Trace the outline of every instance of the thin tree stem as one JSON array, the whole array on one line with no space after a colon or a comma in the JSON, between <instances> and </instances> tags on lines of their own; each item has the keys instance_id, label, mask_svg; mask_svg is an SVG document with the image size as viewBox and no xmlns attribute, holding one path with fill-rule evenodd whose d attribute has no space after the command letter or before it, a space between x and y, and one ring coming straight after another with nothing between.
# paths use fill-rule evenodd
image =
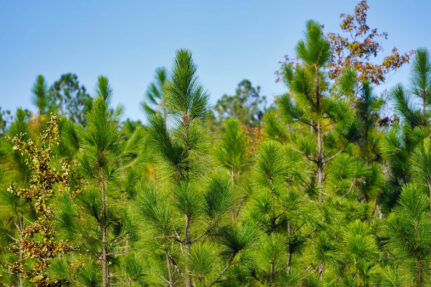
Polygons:
<instances>
[{"instance_id":1,"label":"thin tree stem","mask_svg":"<svg viewBox=\"0 0 431 287\"><path fill-rule=\"evenodd\" d=\"M102 213L101 217L102 227L102 287L107 287L109 284L109 267L108 260L107 239L108 235L107 234L106 213L106 198L105 183L102 175L100 182L101 193L102 203Z\"/></svg>"}]
</instances>

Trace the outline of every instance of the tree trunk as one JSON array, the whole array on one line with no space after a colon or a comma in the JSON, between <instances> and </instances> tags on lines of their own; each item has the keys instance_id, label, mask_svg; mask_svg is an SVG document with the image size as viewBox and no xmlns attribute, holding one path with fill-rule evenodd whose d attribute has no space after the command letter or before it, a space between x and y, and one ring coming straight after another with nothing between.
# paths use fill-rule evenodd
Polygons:
<instances>
[{"instance_id":1,"label":"tree trunk","mask_svg":"<svg viewBox=\"0 0 431 287\"><path fill-rule=\"evenodd\" d=\"M166 108L163 108L163 117L164 123L166 126L167 120L167 113Z\"/></svg>"},{"instance_id":2,"label":"tree trunk","mask_svg":"<svg viewBox=\"0 0 431 287\"><path fill-rule=\"evenodd\" d=\"M325 267L324 263L321 263L319 266L319 279L322 280Z\"/></svg>"},{"instance_id":3,"label":"tree trunk","mask_svg":"<svg viewBox=\"0 0 431 287\"><path fill-rule=\"evenodd\" d=\"M417 282L417 287L421 287L424 286L423 283L423 276L422 263L420 258L418 256L417 258L417 274L418 272L417 277L418 275Z\"/></svg>"},{"instance_id":4,"label":"tree trunk","mask_svg":"<svg viewBox=\"0 0 431 287\"><path fill-rule=\"evenodd\" d=\"M323 156L322 135L322 131L320 121L318 121L316 129L317 141L317 157L318 155L317 162L317 181L318 195L319 203L322 199L322 184L324 175L323 168Z\"/></svg>"},{"instance_id":5,"label":"tree trunk","mask_svg":"<svg viewBox=\"0 0 431 287\"><path fill-rule=\"evenodd\" d=\"M316 64L315 69L315 78L316 108L316 112L318 115L317 123L316 127L317 145L317 179L318 197L319 203L322 199L322 184L324 175L323 170L323 154L322 133L322 129L320 116L321 110L321 97L319 83L319 68Z\"/></svg>"},{"instance_id":6,"label":"tree trunk","mask_svg":"<svg viewBox=\"0 0 431 287\"><path fill-rule=\"evenodd\" d=\"M174 281L171 267L169 255L167 250L165 247L165 252L167 268L168 272L169 280L169 287L174 287Z\"/></svg>"},{"instance_id":7,"label":"tree trunk","mask_svg":"<svg viewBox=\"0 0 431 287\"><path fill-rule=\"evenodd\" d=\"M185 256L186 260L185 265L185 287L191 287L191 279L189 265L189 259L191 246L190 231L190 218L187 213L185 216L185 240L184 244L185 248ZM189 127L190 122L189 121L191 116L186 113L185 112L182 116L184 127L184 143L185 147L186 157L188 157L189 152L190 148ZM189 181L189 174L190 168L188 162L185 167L185 180Z\"/></svg>"},{"instance_id":8,"label":"tree trunk","mask_svg":"<svg viewBox=\"0 0 431 287\"><path fill-rule=\"evenodd\" d=\"M274 277L273 279L274 273L274 263L272 260L270 267L269 282L269 286L272 286L273 284Z\"/></svg>"},{"instance_id":9,"label":"tree trunk","mask_svg":"<svg viewBox=\"0 0 431 287\"><path fill-rule=\"evenodd\" d=\"M292 257L292 253L290 249L289 250L287 264L287 271L290 275L291 271L291 267Z\"/></svg>"},{"instance_id":10,"label":"tree trunk","mask_svg":"<svg viewBox=\"0 0 431 287\"><path fill-rule=\"evenodd\" d=\"M101 217L102 227L102 278L102 287L107 287L109 284L109 265L107 253L108 253L107 246L107 239L108 235L107 233L106 214L106 203L105 184L103 178L102 178L100 182L101 191L102 203L102 213Z\"/></svg>"},{"instance_id":11,"label":"tree trunk","mask_svg":"<svg viewBox=\"0 0 431 287\"><path fill-rule=\"evenodd\" d=\"M190 233L190 219L188 215L186 215L185 222L185 250L186 254L185 273L185 286L187 287L191 287L191 281L189 265L188 258L189 260L191 246Z\"/></svg>"},{"instance_id":12,"label":"tree trunk","mask_svg":"<svg viewBox=\"0 0 431 287\"><path fill-rule=\"evenodd\" d=\"M423 269L421 260L420 256L416 256L417 274L418 278L417 279L417 285L418 287L422 287L423 285ZM418 223L416 219L415 221L414 227L415 229L415 234L417 238L418 236Z\"/></svg>"},{"instance_id":13,"label":"tree trunk","mask_svg":"<svg viewBox=\"0 0 431 287\"><path fill-rule=\"evenodd\" d=\"M22 262L24 253L23 252L22 238L23 222L23 218L21 215L19 221L18 227L19 227L18 233L19 231L19 261ZM18 274L18 275L19 287L23 287L24 285L24 280L22 274Z\"/></svg>"},{"instance_id":14,"label":"tree trunk","mask_svg":"<svg viewBox=\"0 0 431 287\"><path fill-rule=\"evenodd\" d=\"M290 221L288 221L287 226L287 230L289 241L288 259L287 260L287 273L289 274L291 273L291 269L292 253L292 249L290 245L291 231Z\"/></svg>"},{"instance_id":15,"label":"tree trunk","mask_svg":"<svg viewBox=\"0 0 431 287\"><path fill-rule=\"evenodd\" d=\"M231 191L233 197L234 190L234 186L235 176L233 168L231 171ZM234 207L232 210L232 222L234 222L236 217L236 212ZM239 214L239 209L238 212Z\"/></svg>"},{"instance_id":16,"label":"tree trunk","mask_svg":"<svg viewBox=\"0 0 431 287\"><path fill-rule=\"evenodd\" d=\"M429 195L429 199L430 213L430 220L431 218L431 182L428 182Z\"/></svg>"}]
</instances>

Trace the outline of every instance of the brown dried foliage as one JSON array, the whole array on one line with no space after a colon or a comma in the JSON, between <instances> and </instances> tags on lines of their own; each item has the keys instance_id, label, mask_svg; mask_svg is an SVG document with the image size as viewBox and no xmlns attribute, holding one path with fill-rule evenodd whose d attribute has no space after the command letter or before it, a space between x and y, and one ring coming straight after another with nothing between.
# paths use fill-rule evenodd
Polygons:
<instances>
[{"instance_id":1,"label":"brown dried foliage","mask_svg":"<svg viewBox=\"0 0 431 287\"><path fill-rule=\"evenodd\" d=\"M69 165L63 161L60 162L60 167L56 167L52 164L56 157L53 149L59 145L59 133L58 124L59 120L57 116L52 115L45 130L41 135L41 142L36 142L32 140L23 141L23 134L10 139L14 147L25 160L25 162L31 171L31 178L28 186L21 187L17 187L13 184L9 187L8 191L21 198L30 201L34 210L36 217L34 221L25 226L21 233L20 240L10 246L11 251L21 255L17 261L12 263L7 266L10 271L16 274L20 274L31 282L37 286L45 287L52 286L59 286L60 282L48 278L47 274L47 270L52 259L59 254L64 253L70 249L67 243L55 239L53 220L54 216L50 203L51 200L60 186L63 188L68 186Z\"/></svg>"},{"instance_id":2,"label":"brown dried foliage","mask_svg":"<svg viewBox=\"0 0 431 287\"><path fill-rule=\"evenodd\" d=\"M383 50L380 40L387 39L388 34L384 32L380 33L376 28L370 28L367 23L367 14L369 7L367 0L362 0L357 4L353 15L345 14L340 15L342 21L340 25L342 34L328 33L326 37L331 44L332 49L332 53L329 66L330 70L329 75L332 79L337 79L347 68L353 68L358 72L359 80L363 81L367 80L377 85L384 82L387 74L392 71L399 69L402 65L409 62L410 58L414 53L414 50L404 54L400 54L397 48L393 48L390 55L384 57L380 63L373 63L372 59L376 58Z\"/></svg>"}]
</instances>

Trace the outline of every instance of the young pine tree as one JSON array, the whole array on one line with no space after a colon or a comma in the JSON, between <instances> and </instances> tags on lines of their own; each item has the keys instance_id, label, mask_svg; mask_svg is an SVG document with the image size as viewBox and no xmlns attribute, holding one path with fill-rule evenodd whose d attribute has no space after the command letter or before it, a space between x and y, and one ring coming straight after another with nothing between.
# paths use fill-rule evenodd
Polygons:
<instances>
[{"instance_id":1,"label":"young pine tree","mask_svg":"<svg viewBox=\"0 0 431 287\"><path fill-rule=\"evenodd\" d=\"M151 239L151 248L156 251L150 260L152 281L154 285L185 286L212 286L218 283L228 270L240 260L240 252L248 246L251 239L243 229L223 225L225 215L227 215L232 201L232 189L228 178L216 174L209 176L209 172L205 167L209 162L202 122L207 106L207 96L197 81L196 68L188 51L181 50L176 55L175 64L165 91L167 109L173 120L173 128L169 129L161 115L156 115L150 119L149 133L153 148L157 156L156 180L153 187L149 186L143 189L138 205L141 213L150 227L147 236Z\"/></svg>"},{"instance_id":2,"label":"young pine tree","mask_svg":"<svg viewBox=\"0 0 431 287\"><path fill-rule=\"evenodd\" d=\"M249 210L249 222L258 228L258 243L261 247L254 250L251 256L255 259L250 270L250 277L263 284L270 286L282 286L290 284L299 284L299 274L307 272L305 264L309 263L301 257L302 247L306 240L316 231L315 220L312 215L312 207L307 202L308 196L301 192L302 181L304 175L301 171L302 160L297 153L282 147L280 143L268 141L261 144L257 158L254 176L256 180L255 188Z\"/></svg>"},{"instance_id":3,"label":"young pine tree","mask_svg":"<svg viewBox=\"0 0 431 287\"><path fill-rule=\"evenodd\" d=\"M400 196L399 203L387 219L386 227L387 245L387 250L394 260L400 267L404 275L404 280L408 285L420 287L429 285L430 275L429 268L430 264L431 240L431 223L429 213L429 201L427 197L416 185L409 184L404 186Z\"/></svg>"},{"instance_id":4,"label":"young pine tree","mask_svg":"<svg viewBox=\"0 0 431 287\"><path fill-rule=\"evenodd\" d=\"M377 262L378 254L378 250L376 238L374 237L370 228L367 223L362 222L356 219L354 222L350 223L344 236L344 239L342 251L342 271L343 277L342 281L345 286L373 286L373 283L376 283L378 278L378 266Z\"/></svg>"},{"instance_id":5,"label":"young pine tree","mask_svg":"<svg viewBox=\"0 0 431 287\"><path fill-rule=\"evenodd\" d=\"M424 122L428 123L427 122L428 117L427 112L427 107L431 102L431 62L429 53L427 49L417 49L415 57L413 62L412 79L412 90L413 94L420 98L422 102L422 115L424 118Z\"/></svg>"},{"instance_id":6,"label":"young pine tree","mask_svg":"<svg viewBox=\"0 0 431 287\"><path fill-rule=\"evenodd\" d=\"M60 212L59 223L63 231L63 235L74 241L79 249L75 257L65 259L76 263L72 264L81 267L77 270L67 269L62 273L60 261L57 269L59 278L63 276L70 282L86 284L91 282L91 286L109 286L113 284L124 284L124 276L130 275L125 268L130 267L131 262L140 263L133 260L133 255L123 260L121 256L129 254L132 249L131 242L134 236L127 206L128 190L124 183L128 171L132 170L133 165L132 160L137 157L131 151L135 145L121 137L119 130L118 113L109 107L111 89L107 78L101 76L98 80L97 91L97 96L92 103L92 107L86 117L86 127L78 133L78 139L71 141L79 147L79 152L76 156L78 164L79 175L76 180L80 182L82 191L77 194L68 194L61 198L58 203ZM135 142L140 140L132 136L130 140Z\"/></svg>"},{"instance_id":7,"label":"young pine tree","mask_svg":"<svg viewBox=\"0 0 431 287\"><path fill-rule=\"evenodd\" d=\"M330 45L323 35L320 24L312 21L307 22L307 30L305 36L305 40L299 42L296 48L296 52L300 62L296 64L292 63L284 64L283 73L284 80L289 89L289 93L282 96L277 102L282 113L291 123L295 131L299 133L303 140L298 139L297 142L303 142L298 151L304 155L315 167L316 170L315 179L320 200L321 199L323 190L324 172L324 167L337 153L331 155L331 151L325 151L325 145L331 137L330 133L333 129L334 123L332 116L336 111L334 110L340 102L335 102L331 101L329 84L326 80L326 76L325 67L327 66L331 52ZM337 110L342 110L339 106Z\"/></svg>"},{"instance_id":8,"label":"young pine tree","mask_svg":"<svg viewBox=\"0 0 431 287\"><path fill-rule=\"evenodd\" d=\"M412 128L419 126L428 126L428 116L427 107L430 101L431 85L431 64L428 50L419 48L415 56L411 72L411 86L409 90L407 90L400 84L392 89L392 96L396 103L395 108L405 122ZM412 104L411 96L413 96L420 101L421 108L417 108Z\"/></svg>"},{"instance_id":9,"label":"young pine tree","mask_svg":"<svg viewBox=\"0 0 431 287\"><path fill-rule=\"evenodd\" d=\"M431 140L428 136L420 143L416 147L411 158L411 165L412 179L417 185L417 186L427 194L429 198L430 214L431 219L431 149Z\"/></svg>"},{"instance_id":10,"label":"young pine tree","mask_svg":"<svg viewBox=\"0 0 431 287\"><path fill-rule=\"evenodd\" d=\"M112 223L110 216L112 213L108 209L110 204L108 204L110 188L109 183L113 180L118 163L117 163L119 151L119 141L117 127L114 116L108 106L111 90L107 79L101 76L98 81L98 96L95 100L91 111L88 115L88 125L84 133L83 142L83 152L80 158L80 165L82 169L82 175L94 181L96 191L88 191L88 198L83 199L91 206L96 209L93 214L98 225L101 254L102 286L105 287L109 285L109 235L109 229Z\"/></svg>"},{"instance_id":11,"label":"young pine tree","mask_svg":"<svg viewBox=\"0 0 431 287\"><path fill-rule=\"evenodd\" d=\"M34 84L32 91L34 95L33 101L36 106L37 106L38 110L38 117L40 117L45 113L47 112L48 104L49 104L48 95L47 85L45 79L42 75L38 75Z\"/></svg>"},{"instance_id":12,"label":"young pine tree","mask_svg":"<svg viewBox=\"0 0 431 287\"><path fill-rule=\"evenodd\" d=\"M249 147L250 142L245 132L245 128L241 126L240 121L235 119L226 119L224 126L224 131L220 142L217 147L216 156L220 164L228 171L231 181L232 194L235 199L235 207L232 214L232 219L235 219L239 214L247 198L247 190L249 190L247 183L243 181L243 176L249 168L251 163Z\"/></svg>"},{"instance_id":13,"label":"young pine tree","mask_svg":"<svg viewBox=\"0 0 431 287\"><path fill-rule=\"evenodd\" d=\"M411 181L412 172L410 162L411 157L417 145L421 143L428 134L428 115L426 110L429 85L429 64L428 53L424 50L420 50L415 58L412 70L412 77L411 88L412 94L417 95L422 105L422 111L414 106L410 98L411 96L402 85L398 85L391 90L391 95L395 103L395 109L397 113L401 118L402 122L393 126L387 134L382 142L381 147L382 153L390 170L389 184L388 184L382 199L386 206L393 207L401 191L402 185Z\"/></svg>"}]
</instances>

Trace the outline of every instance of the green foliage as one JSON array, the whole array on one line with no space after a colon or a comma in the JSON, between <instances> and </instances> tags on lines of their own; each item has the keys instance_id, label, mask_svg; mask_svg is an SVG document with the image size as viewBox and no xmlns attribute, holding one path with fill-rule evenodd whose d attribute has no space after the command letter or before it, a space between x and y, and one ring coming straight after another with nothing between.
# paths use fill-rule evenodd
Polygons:
<instances>
[{"instance_id":1,"label":"green foliage","mask_svg":"<svg viewBox=\"0 0 431 287\"><path fill-rule=\"evenodd\" d=\"M197 117L203 117L207 109L207 99L208 97L203 89L203 87L198 84L196 74L196 67L192 60L190 51L185 50L179 50L176 55L175 64L170 81L169 82L166 87L167 99L167 107L170 113L174 114L176 116L181 116L184 124L188 123Z\"/></svg>"},{"instance_id":2,"label":"green foliage","mask_svg":"<svg viewBox=\"0 0 431 287\"><path fill-rule=\"evenodd\" d=\"M247 168L249 161L246 154L249 142L244 131L239 121L234 119L228 119L225 123L224 128L224 132L222 140L217 150L217 157L221 164L231 171L233 175L240 174Z\"/></svg>"},{"instance_id":3,"label":"green foliage","mask_svg":"<svg viewBox=\"0 0 431 287\"><path fill-rule=\"evenodd\" d=\"M158 112L162 113L163 118L164 118L166 122L167 114L166 107L166 100L163 95L165 86L168 78L166 69L162 67L156 69L155 77L155 81L149 85L147 89L146 96L148 103L144 101L141 104L144 110L149 116L153 116Z\"/></svg>"},{"instance_id":4,"label":"green foliage","mask_svg":"<svg viewBox=\"0 0 431 287\"><path fill-rule=\"evenodd\" d=\"M24 279L39 286L51 286L59 282L54 278L49 278L47 270L51 261L58 255L67 252L70 248L69 244L55 239L53 224L52 200L58 192L62 192L61 185L66 190L68 183L68 174L69 168L66 162L61 161L55 166L55 155L52 149L59 144L58 118L52 115L46 129L41 134L40 142L36 143L32 140L24 141L21 134L9 139L13 144L13 149L18 152L31 172L29 182L17 187L13 182L8 189L12 196L4 197L13 208L15 215L12 219L18 230L18 238L11 237L15 240L10 246L10 250L18 255L16 261L7 263L7 269L13 274L17 274L21 285ZM35 214L34 220L30 222L24 222L24 211L20 208L26 200Z\"/></svg>"},{"instance_id":5,"label":"green foliage","mask_svg":"<svg viewBox=\"0 0 431 287\"><path fill-rule=\"evenodd\" d=\"M240 82L236 90L235 95L223 95L217 102L214 108L215 112L217 112L216 117L218 124L223 123L226 119L233 118L239 120L240 123L248 127L258 127L265 112L266 97L261 95L260 88L259 86L253 87L251 81L245 79Z\"/></svg>"},{"instance_id":6,"label":"green foliage","mask_svg":"<svg viewBox=\"0 0 431 287\"><path fill-rule=\"evenodd\" d=\"M38 75L35 83L32 90L34 97L33 101L36 106L37 106L39 114L40 115L46 112L48 105L48 96L47 85L45 79L42 75Z\"/></svg>"},{"instance_id":7,"label":"green foliage","mask_svg":"<svg viewBox=\"0 0 431 287\"><path fill-rule=\"evenodd\" d=\"M419 110L415 110L411 105L409 97L407 96L403 87L401 83L392 89L391 94L395 101L395 108L400 114L404 120L405 124L408 124L412 128L421 125L423 122L423 118Z\"/></svg>"},{"instance_id":8,"label":"green foliage","mask_svg":"<svg viewBox=\"0 0 431 287\"><path fill-rule=\"evenodd\" d=\"M420 98L421 98L423 107L423 116L426 117L427 110L427 105L429 105L431 100L431 67L430 56L428 50L423 48L417 50L413 63L412 76L411 83L412 81L412 90L413 94Z\"/></svg>"},{"instance_id":9,"label":"green foliage","mask_svg":"<svg viewBox=\"0 0 431 287\"><path fill-rule=\"evenodd\" d=\"M214 219L221 215L227 211L231 202L231 195L232 197L230 183L225 179L216 177L216 178L211 179L210 183L208 187L208 190L205 195L205 212L209 218Z\"/></svg>"},{"instance_id":10,"label":"green foliage","mask_svg":"<svg viewBox=\"0 0 431 287\"><path fill-rule=\"evenodd\" d=\"M418 49L412 67L411 82L408 89L397 84L390 93L395 115L387 115L385 98L375 92L371 83L382 83L387 72L401 66L409 57L395 52L380 65L369 62L380 46L374 39L380 35L366 25L367 4L365 0L356 7L355 15L343 15L342 30L355 32L361 40L367 35L366 42L354 42L335 34L324 35L322 25L312 21L307 22L304 37L296 46L296 60L284 62L281 77L287 89L268 109L259 88L246 79L240 82L234 95L225 95L211 109L207 92L199 83L198 72L189 50L177 50L172 69L157 68L153 83L148 86L144 108L147 113L146 124L120 117L122 110L111 106L113 91L107 78L102 76L98 78L94 95L90 96L74 74L65 74L49 88L43 76L38 76L33 89L34 101L39 110L37 116L19 108L12 120L0 121L0 286L197 286L428 286L431 282L431 141L429 135L430 61L427 49ZM46 115L52 111L59 113L50 120Z\"/></svg>"},{"instance_id":11,"label":"green foliage","mask_svg":"<svg viewBox=\"0 0 431 287\"><path fill-rule=\"evenodd\" d=\"M66 115L72 122L82 124L80 125L85 125L85 115L90 109L92 102L91 98L87 92L85 87L79 83L77 74L68 73L61 75L60 79L59 79L52 84L48 91L48 99L51 110L52 109L58 110L62 114Z\"/></svg>"},{"instance_id":12,"label":"green foliage","mask_svg":"<svg viewBox=\"0 0 431 287\"><path fill-rule=\"evenodd\" d=\"M399 205L389 217L387 221L386 231L388 238L387 246L388 250L396 256L397 263L401 265L403 269L409 276L410 282L414 282L415 286L426 286L429 279L429 268L430 260L431 242L430 231L431 225L429 213L430 213L428 199L423 193L421 193L415 185L410 184L404 187L400 197Z\"/></svg>"},{"instance_id":13,"label":"green foliage","mask_svg":"<svg viewBox=\"0 0 431 287\"><path fill-rule=\"evenodd\" d=\"M299 58L303 60L306 64L311 65L315 65L321 67L325 65L328 62L331 51L329 42L325 39L322 32L321 27L317 22L309 21L306 26L307 26L307 36L305 41L299 41L296 47L296 51ZM303 76L307 77L305 74Z\"/></svg>"}]
</instances>

